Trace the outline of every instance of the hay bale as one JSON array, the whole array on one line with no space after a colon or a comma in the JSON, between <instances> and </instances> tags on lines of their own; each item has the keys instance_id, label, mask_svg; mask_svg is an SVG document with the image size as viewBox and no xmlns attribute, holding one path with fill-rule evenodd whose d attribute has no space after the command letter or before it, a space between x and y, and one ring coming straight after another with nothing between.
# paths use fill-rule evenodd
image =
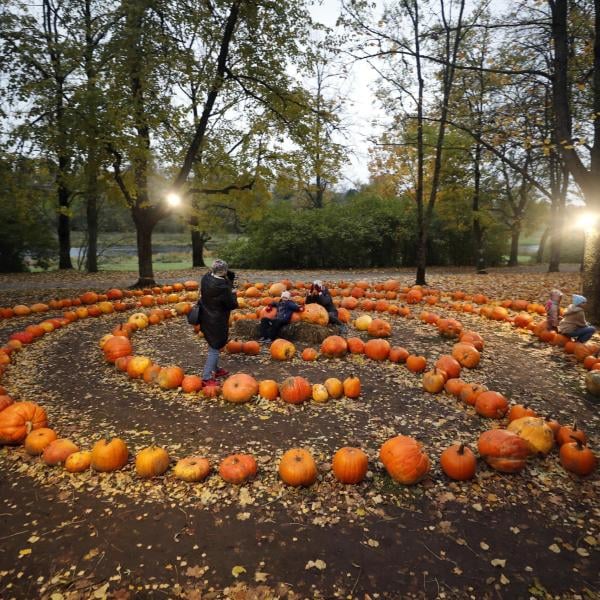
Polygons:
<instances>
[{"instance_id":1,"label":"hay bale","mask_svg":"<svg viewBox=\"0 0 600 600\"><path fill-rule=\"evenodd\" d=\"M309 345L320 344L327 336L339 334L339 327L331 325L324 326L303 322L296 322L285 326L281 329L279 336L290 341L303 343ZM259 321L255 320L238 320L233 325L231 329L230 337L234 339L259 339Z\"/></svg>"}]
</instances>

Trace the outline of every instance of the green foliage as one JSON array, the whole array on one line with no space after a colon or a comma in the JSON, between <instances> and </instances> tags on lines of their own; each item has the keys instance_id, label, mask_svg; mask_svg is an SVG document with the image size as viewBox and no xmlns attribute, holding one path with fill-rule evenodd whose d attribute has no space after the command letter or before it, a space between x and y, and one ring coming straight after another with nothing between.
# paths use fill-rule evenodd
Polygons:
<instances>
[{"instance_id":1,"label":"green foliage","mask_svg":"<svg viewBox=\"0 0 600 600\"><path fill-rule=\"evenodd\" d=\"M23 160L17 161L5 156L0 156L0 227L0 272L15 272L28 270L29 266L48 268L50 257L56 252L55 241L50 233L49 212L47 207L49 203L48 192L44 185L49 183L40 180L39 171L34 174L32 162Z\"/></svg>"}]
</instances>

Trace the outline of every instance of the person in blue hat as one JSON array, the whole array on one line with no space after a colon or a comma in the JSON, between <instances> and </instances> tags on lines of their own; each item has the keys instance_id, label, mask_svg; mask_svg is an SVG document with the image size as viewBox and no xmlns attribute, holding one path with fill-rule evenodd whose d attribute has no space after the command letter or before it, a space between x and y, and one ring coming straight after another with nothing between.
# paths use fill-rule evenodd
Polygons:
<instances>
[{"instance_id":1,"label":"person in blue hat","mask_svg":"<svg viewBox=\"0 0 600 600\"><path fill-rule=\"evenodd\" d=\"M558 326L559 333L572 338L578 342L585 343L594 335L596 329L586 321L584 309L588 300L582 295L573 294L572 298L572 302L567 308Z\"/></svg>"}]
</instances>

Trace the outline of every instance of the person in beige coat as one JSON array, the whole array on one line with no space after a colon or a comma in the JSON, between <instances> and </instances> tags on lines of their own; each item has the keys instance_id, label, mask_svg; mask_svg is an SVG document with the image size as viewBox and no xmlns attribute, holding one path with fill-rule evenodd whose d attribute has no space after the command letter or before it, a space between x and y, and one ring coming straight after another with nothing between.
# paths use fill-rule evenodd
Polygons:
<instances>
[{"instance_id":1,"label":"person in beige coat","mask_svg":"<svg viewBox=\"0 0 600 600\"><path fill-rule=\"evenodd\" d=\"M592 326L586 321L584 309L588 299L583 296L575 294L572 298L572 303L567 308L558 326L559 333L572 338L578 342L585 343L591 338L596 331L595 327Z\"/></svg>"}]
</instances>

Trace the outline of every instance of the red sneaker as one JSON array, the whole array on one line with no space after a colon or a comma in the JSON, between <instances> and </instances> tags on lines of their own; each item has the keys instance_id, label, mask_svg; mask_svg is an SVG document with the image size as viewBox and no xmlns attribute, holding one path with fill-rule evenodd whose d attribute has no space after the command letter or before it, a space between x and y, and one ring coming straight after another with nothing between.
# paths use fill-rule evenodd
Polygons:
<instances>
[{"instance_id":1,"label":"red sneaker","mask_svg":"<svg viewBox=\"0 0 600 600\"><path fill-rule=\"evenodd\" d=\"M214 378L210 378L212 379L204 379L202 380L203 388L205 387L214 386L218 386L218 381Z\"/></svg>"},{"instance_id":2,"label":"red sneaker","mask_svg":"<svg viewBox=\"0 0 600 600\"><path fill-rule=\"evenodd\" d=\"M222 368L220 368L214 373L214 377L217 378L226 377L230 374L229 371L226 370Z\"/></svg>"}]
</instances>

